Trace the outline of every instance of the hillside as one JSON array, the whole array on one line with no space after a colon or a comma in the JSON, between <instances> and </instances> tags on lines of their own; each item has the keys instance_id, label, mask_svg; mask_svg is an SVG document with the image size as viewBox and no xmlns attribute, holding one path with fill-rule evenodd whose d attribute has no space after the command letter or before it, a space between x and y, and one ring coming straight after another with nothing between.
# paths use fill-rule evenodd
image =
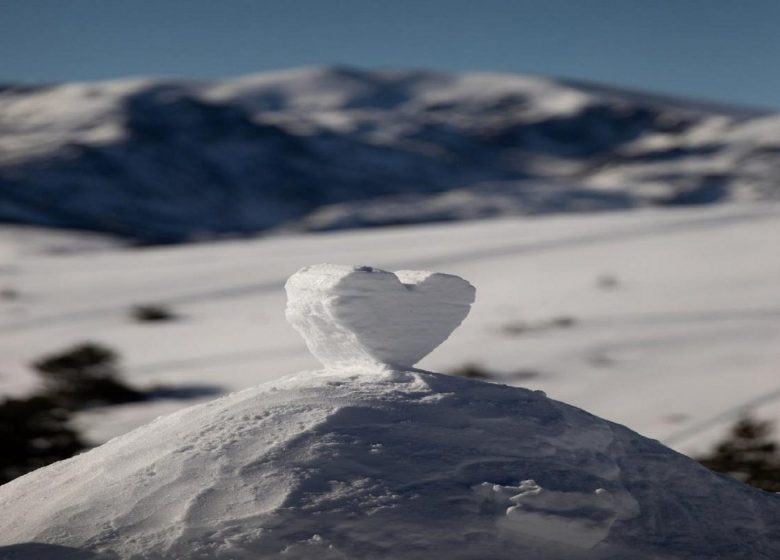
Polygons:
<instances>
[{"instance_id":1,"label":"hillside","mask_svg":"<svg viewBox=\"0 0 780 560\"><path fill-rule=\"evenodd\" d=\"M294 331L284 321L284 279L305 264L363 262L391 270L424 268L460 274L480 289L470 317L453 336L446 352L438 349L420 363L423 369L448 373L474 363L496 381L540 390L686 452L702 452L745 411L780 422L780 403L776 364L780 362L780 261L777 254L780 212L777 205L721 205L704 207L491 220L353 231L312 233L136 250L105 248L91 252L71 252L95 246L82 236L50 239L0 229L0 290L8 294L0 299L0 394L26 394L41 381L31 368L33 361L90 340L118 351L125 380L140 389L164 384L198 396L198 390L235 391L316 366ZM82 411L76 420L89 441L101 442L184 406L188 402L173 398ZM139 322L133 315L134 305L164 305L178 318L165 322Z\"/></svg>"},{"instance_id":2,"label":"hillside","mask_svg":"<svg viewBox=\"0 0 780 560\"><path fill-rule=\"evenodd\" d=\"M648 205L671 205L780 198L780 116L531 76L475 73L451 74L420 71L369 71L341 68L308 68L213 82L149 78L39 86L6 86L0 89L0 221L111 233L139 243L179 242L282 228L312 230L437 221L516 214L622 209Z\"/></svg>"},{"instance_id":3,"label":"hillside","mask_svg":"<svg viewBox=\"0 0 780 560\"><path fill-rule=\"evenodd\" d=\"M268 383L168 415L83 454L36 470L0 487L0 557L21 560L55 560L69 555L114 560L305 558L354 559L465 559L563 558L575 560L653 559L768 560L780 554L780 497L717 474L650 439L534 391L416 370L414 364L444 341L468 314L475 295L474 285L454 275L415 270L388 272L371 266L327 265L306 266L288 279L286 316L325 368Z\"/></svg>"}]
</instances>

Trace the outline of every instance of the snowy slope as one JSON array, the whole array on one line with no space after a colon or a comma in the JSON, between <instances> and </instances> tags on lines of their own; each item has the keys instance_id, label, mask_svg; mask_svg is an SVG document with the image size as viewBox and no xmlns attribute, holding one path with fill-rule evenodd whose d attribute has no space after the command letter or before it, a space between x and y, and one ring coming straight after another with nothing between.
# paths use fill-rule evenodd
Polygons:
<instances>
[{"instance_id":1,"label":"snowy slope","mask_svg":"<svg viewBox=\"0 0 780 560\"><path fill-rule=\"evenodd\" d=\"M528 390L416 371L346 370L307 373L270 383L167 416L80 456L43 468L0 487L0 555L19 560L53 560L87 550L115 559L241 559L273 558L513 559L520 558L769 560L780 556L780 498L711 472L695 462L625 428Z\"/></svg>"},{"instance_id":2,"label":"snowy slope","mask_svg":"<svg viewBox=\"0 0 780 560\"><path fill-rule=\"evenodd\" d=\"M276 228L323 229L447 220L521 213L620 209L642 206L777 198L780 157L780 118L775 115L529 76L479 73L449 74L419 71L365 71L341 68L308 68L215 82L196 82L153 78L0 88L0 220L108 232L147 243L181 241Z\"/></svg>"},{"instance_id":3,"label":"snowy slope","mask_svg":"<svg viewBox=\"0 0 780 560\"><path fill-rule=\"evenodd\" d=\"M454 275L408 270L392 273L369 266L320 265L304 267L286 281L286 315L326 367L268 383L168 415L79 456L44 467L0 487L0 558L27 560L75 558L118 560L305 558L470 559L559 558L587 560L634 559L769 560L780 554L780 497L716 474L657 442L534 391L421 371L410 367L449 336L469 312L475 291L470 283Z\"/></svg>"},{"instance_id":4,"label":"snowy slope","mask_svg":"<svg viewBox=\"0 0 780 560\"><path fill-rule=\"evenodd\" d=\"M215 386L229 392L316 366L315 362L284 318L284 279L302 266L314 262L364 262L390 270L424 268L461 274L480 291L467 322L454 334L446 352L439 349L420 363L426 369L445 373L472 361L494 372L499 381L537 389L687 452L704 450L744 409L780 421L780 392L776 366L780 361L780 260L777 240L780 233L780 209L775 205L725 205L703 209L646 210L598 215L543 217L301 235L143 250L113 250L74 254L37 253L18 236L0 237L0 287L18 290L18 298L0 300L0 393L25 393L35 385L29 362L87 339L106 344L120 352L128 380L140 387L162 383L179 386ZM92 441L103 441L186 404L179 399L85 411L78 420ZM183 317L178 321L154 324L133 322L128 311L132 305L164 302Z\"/></svg>"}]
</instances>

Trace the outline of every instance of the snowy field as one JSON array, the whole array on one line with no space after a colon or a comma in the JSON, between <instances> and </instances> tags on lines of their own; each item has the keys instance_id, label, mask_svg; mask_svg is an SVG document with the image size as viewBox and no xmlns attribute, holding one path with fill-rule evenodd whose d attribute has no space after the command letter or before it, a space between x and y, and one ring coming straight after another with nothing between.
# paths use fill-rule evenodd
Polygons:
<instances>
[{"instance_id":1,"label":"snowy field","mask_svg":"<svg viewBox=\"0 0 780 560\"><path fill-rule=\"evenodd\" d=\"M93 237L44 233L5 227L0 236L0 394L25 394L37 383L29 362L82 341L96 341L119 351L126 380L140 388L161 384L201 390L216 386L224 393L314 367L318 365L284 317L284 280L302 266L322 262L372 265L389 270L428 269L461 275L477 287L477 299L468 318L449 340L419 364L425 369L447 373L472 362L488 369L502 382L537 389L689 453L705 449L746 409L763 418L780 419L780 204L726 206L512 219L284 236L153 249L127 249ZM79 414L78 423L92 442L101 442L196 400L158 400L147 403L109 407ZM164 304L182 318L172 322L146 323L134 321L129 310L138 304Z\"/></svg>"}]
</instances>

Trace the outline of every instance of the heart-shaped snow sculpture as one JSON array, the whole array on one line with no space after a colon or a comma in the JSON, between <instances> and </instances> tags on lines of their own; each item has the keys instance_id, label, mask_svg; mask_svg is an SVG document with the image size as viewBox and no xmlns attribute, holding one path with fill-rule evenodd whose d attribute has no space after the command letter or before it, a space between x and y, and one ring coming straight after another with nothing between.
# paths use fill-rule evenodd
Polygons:
<instances>
[{"instance_id":1,"label":"heart-shaped snow sculpture","mask_svg":"<svg viewBox=\"0 0 780 560\"><path fill-rule=\"evenodd\" d=\"M475 297L475 288L462 278L452 275L422 271L400 271L393 273L371 267L322 264L303 268L289 278L285 286L288 298L286 315L288 320L304 338L310 351L327 367L369 366L377 363L399 368L411 367L443 342L468 314Z\"/></svg>"}]
</instances>

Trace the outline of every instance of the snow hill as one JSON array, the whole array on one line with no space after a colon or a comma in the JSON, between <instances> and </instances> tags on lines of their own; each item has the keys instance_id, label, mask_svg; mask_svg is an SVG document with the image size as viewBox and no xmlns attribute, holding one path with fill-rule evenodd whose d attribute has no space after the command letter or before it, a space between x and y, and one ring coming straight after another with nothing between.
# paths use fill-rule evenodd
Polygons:
<instances>
[{"instance_id":1,"label":"snow hill","mask_svg":"<svg viewBox=\"0 0 780 560\"><path fill-rule=\"evenodd\" d=\"M0 221L104 232L146 243L173 242L278 228L321 229L436 221L513 214L631 208L646 205L668 205L779 198L780 117L772 114L531 76L476 73L453 74L391 70L369 71L325 66L209 82L151 78L38 86L6 86L0 89Z\"/></svg>"},{"instance_id":2,"label":"snow hill","mask_svg":"<svg viewBox=\"0 0 780 560\"><path fill-rule=\"evenodd\" d=\"M118 560L303 558L558 559L630 559L771 560L780 556L780 498L716 474L656 442L536 392L430 373L366 371L308 373L267 384L169 415L77 457L45 467L0 487L0 559L39 560L86 557L87 550Z\"/></svg>"},{"instance_id":3,"label":"snow hill","mask_svg":"<svg viewBox=\"0 0 780 560\"><path fill-rule=\"evenodd\" d=\"M464 318L474 294L469 285L455 276L405 272L396 275L368 267L324 267L303 269L288 282L288 315L326 363L326 369L269 383L167 416L84 454L38 470L0 487L0 557L33 560L73 557L123 560L300 558L477 559L553 558L580 559L772 559L780 555L780 498L709 471L697 463L631 431L533 391L389 365L415 361L406 344L420 340L429 352ZM417 325L426 325L415 337L406 332ZM398 314L386 314L386 304L395 304Z\"/></svg>"}]
</instances>

